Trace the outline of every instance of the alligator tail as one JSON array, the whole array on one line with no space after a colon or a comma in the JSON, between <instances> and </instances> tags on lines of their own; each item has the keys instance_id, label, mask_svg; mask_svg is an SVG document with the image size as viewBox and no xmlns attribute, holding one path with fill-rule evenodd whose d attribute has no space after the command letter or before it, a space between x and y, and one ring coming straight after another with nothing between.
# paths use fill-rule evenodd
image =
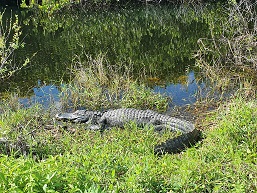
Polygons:
<instances>
[{"instance_id":1,"label":"alligator tail","mask_svg":"<svg viewBox=\"0 0 257 193\"><path fill-rule=\"evenodd\" d=\"M161 155L167 153L179 153L185 149L185 148L193 146L195 143L201 139L201 131L194 129L193 131L186 133L183 134L175 138L169 139L154 147L154 153L157 155Z\"/></svg>"}]
</instances>

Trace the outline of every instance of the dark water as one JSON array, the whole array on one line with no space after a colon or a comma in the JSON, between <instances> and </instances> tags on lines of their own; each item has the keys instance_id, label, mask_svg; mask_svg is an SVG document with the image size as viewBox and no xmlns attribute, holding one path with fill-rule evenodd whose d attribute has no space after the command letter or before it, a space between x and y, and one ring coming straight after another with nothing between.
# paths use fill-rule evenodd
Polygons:
<instances>
[{"instance_id":1,"label":"dark water","mask_svg":"<svg viewBox=\"0 0 257 193\"><path fill-rule=\"evenodd\" d=\"M79 59L85 61L89 56L93 58L100 54L104 55L107 62L113 67L125 70L128 65L133 72L133 76L140 79L144 68L144 77L156 77L161 80L161 84L155 83L149 83L149 85L154 91L173 97L173 105L182 105L194 103L196 99L194 95L199 85L203 87L204 83L198 84L194 76L198 76L194 66L195 61L191 58L197 48L197 40L201 37L206 37L208 32L208 26L203 19L201 19L202 10L197 10L186 7L182 8L158 7L143 7L130 9L115 11L76 14L64 13L57 15L35 15L30 13L26 10L21 10L13 9L12 14L18 14L19 16L24 38L25 47L16 51L14 56L16 64L21 64L28 56L31 61L29 66L20 71L13 77L1 83L0 92L2 96L7 95L13 92L19 92L21 97L20 101L25 105L37 102L47 106L49 101L58 101L59 86L67 81L71 78L70 69ZM10 9L6 9L4 16L7 22L11 13Z\"/></svg>"}]
</instances>

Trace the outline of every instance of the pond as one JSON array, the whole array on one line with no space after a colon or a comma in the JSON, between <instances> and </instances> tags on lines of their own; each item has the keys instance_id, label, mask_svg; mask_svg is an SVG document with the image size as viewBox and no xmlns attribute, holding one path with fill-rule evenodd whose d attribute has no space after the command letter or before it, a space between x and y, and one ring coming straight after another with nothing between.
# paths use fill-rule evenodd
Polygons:
<instances>
[{"instance_id":1,"label":"pond","mask_svg":"<svg viewBox=\"0 0 257 193\"><path fill-rule=\"evenodd\" d=\"M22 103L26 105L36 102L46 105L52 100L58 101L59 88L73 77L69 71L80 61L96 57L100 54L103 55L107 63L115 68L119 68L123 71L130 70L135 78L146 84L156 92L172 97L173 101L171 105L178 105L180 106L193 103L197 100L194 95L199 87L205 86L203 82L199 83L197 70L194 66L193 54L197 49L197 40L202 37L208 37L208 25L202 16L204 10L187 7L149 6L143 6L141 7L99 12L87 12L77 13L63 12L59 14L38 15L32 14L27 10L11 8L6 8L4 16L6 20L13 14L18 14L22 28L23 41L25 42L25 47L16 51L14 55L16 64L22 63L26 58L30 58L30 64L21 70L11 78L1 83L0 94L3 97L13 92L18 92Z\"/></svg>"}]
</instances>

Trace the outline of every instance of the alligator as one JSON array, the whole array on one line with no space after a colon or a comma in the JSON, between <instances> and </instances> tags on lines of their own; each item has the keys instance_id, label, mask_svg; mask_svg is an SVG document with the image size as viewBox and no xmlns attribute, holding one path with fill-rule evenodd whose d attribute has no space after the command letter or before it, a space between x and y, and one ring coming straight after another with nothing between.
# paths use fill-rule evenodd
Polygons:
<instances>
[{"instance_id":1,"label":"alligator","mask_svg":"<svg viewBox=\"0 0 257 193\"><path fill-rule=\"evenodd\" d=\"M159 144L154 147L154 154L174 153L178 153L182 151L187 147L190 147L198 141L200 137L200 131L196 129L192 123L176 118L166 115L155 112L151 110L141 110L130 108L121 108L119 109L108 110L102 112L98 111L78 110L72 113L61 113L56 115L55 118L58 120L75 122L76 123L86 123L90 125L89 127L90 129L99 130L102 132L112 127L118 127L123 128L126 123L131 122L135 122L137 126L142 127L148 126L152 126L156 132L161 132L167 129L172 132L181 132L182 134L174 138L166 140L166 141Z\"/></svg>"}]
</instances>

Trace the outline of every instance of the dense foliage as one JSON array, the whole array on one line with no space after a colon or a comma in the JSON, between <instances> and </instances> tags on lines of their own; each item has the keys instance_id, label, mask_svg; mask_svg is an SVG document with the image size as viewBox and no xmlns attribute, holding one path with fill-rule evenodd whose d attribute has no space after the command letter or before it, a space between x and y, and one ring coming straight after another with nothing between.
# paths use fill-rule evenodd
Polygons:
<instances>
[{"instance_id":1,"label":"dense foliage","mask_svg":"<svg viewBox=\"0 0 257 193\"><path fill-rule=\"evenodd\" d=\"M123 6L139 4L153 4L157 5L162 4L190 4L209 3L224 2L220 0L57 0L53 1L49 0L2 0L1 4L0 5L14 5L18 6L22 4L24 6L31 6L35 5L46 6L57 6L57 8L71 4L77 4L82 7L88 6L93 7L108 7L117 5L119 6ZM235 2L235 0L226 0L229 2Z\"/></svg>"}]
</instances>

